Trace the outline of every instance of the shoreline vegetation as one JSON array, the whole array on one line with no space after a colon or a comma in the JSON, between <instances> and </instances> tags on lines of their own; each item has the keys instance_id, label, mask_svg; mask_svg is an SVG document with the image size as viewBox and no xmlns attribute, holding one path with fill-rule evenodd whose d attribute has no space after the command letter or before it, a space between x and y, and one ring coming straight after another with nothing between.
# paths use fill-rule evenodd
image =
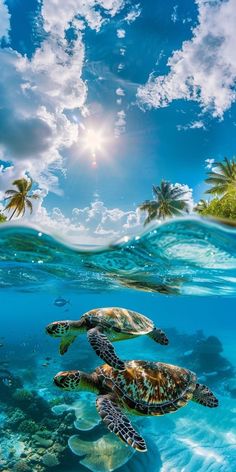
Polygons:
<instances>
[{"instance_id":1,"label":"shoreline vegetation","mask_svg":"<svg viewBox=\"0 0 236 472\"><path fill-rule=\"evenodd\" d=\"M212 197L208 200L202 199L190 209L189 194L190 190L187 185L175 184L162 180L159 186L153 186L153 200L145 200L139 207L140 210L146 212L147 216L144 222L144 226L155 220L163 220L171 217L188 215L191 213L210 218L215 219L224 224L229 224L234 226L236 223L236 162L235 158L229 159L225 157L222 162L216 162L212 168L207 173L207 177L204 182L211 187L204 192Z\"/></svg>"},{"instance_id":2,"label":"shoreline vegetation","mask_svg":"<svg viewBox=\"0 0 236 472\"><path fill-rule=\"evenodd\" d=\"M207 172L205 183L210 186L204 193L210 195L210 199L200 199L198 203L193 204L192 197L192 190L185 184L174 184L166 180L162 180L159 185L153 185L152 189L153 193L153 199L144 201L138 207L141 212L145 212L146 216L144 223L145 226L154 221L163 221L168 218L195 214L212 219L216 220L220 223L235 226L236 224L236 158L228 159L226 156L223 161L216 162L212 164ZM33 205L31 200L36 200L40 198L36 190L31 193L34 181L30 178L21 178L14 181L12 185L16 186L17 190L13 189L6 190L4 200L6 204L4 209L0 213L0 224L11 220L23 216L27 210L32 214L33 212ZM11 213L9 219L4 212Z\"/></svg>"}]
</instances>

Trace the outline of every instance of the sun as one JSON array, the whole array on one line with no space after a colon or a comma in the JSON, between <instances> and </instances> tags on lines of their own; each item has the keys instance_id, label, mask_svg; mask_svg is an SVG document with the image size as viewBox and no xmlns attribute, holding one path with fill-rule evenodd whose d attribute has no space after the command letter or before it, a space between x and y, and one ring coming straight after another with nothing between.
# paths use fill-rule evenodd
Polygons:
<instances>
[{"instance_id":1,"label":"sun","mask_svg":"<svg viewBox=\"0 0 236 472\"><path fill-rule=\"evenodd\" d=\"M90 128L85 130L83 140L84 148L90 152L92 156L92 157L96 157L96 154L103 151L105 146L106 139L102 131Z\"/></svg>"}]
</instances>

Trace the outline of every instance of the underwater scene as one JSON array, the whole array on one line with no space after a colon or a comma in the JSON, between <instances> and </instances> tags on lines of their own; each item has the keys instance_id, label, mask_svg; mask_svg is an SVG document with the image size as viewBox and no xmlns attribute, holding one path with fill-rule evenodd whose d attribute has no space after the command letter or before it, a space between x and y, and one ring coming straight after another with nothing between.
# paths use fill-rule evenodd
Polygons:
<instances>
[{"instance_id":1,"label":"underwater scene","mask_svg":"<svg viewBox=\"0 0 236 472\"><path fill-rule=\"evenodd\" d=\"M36 228L7 225L2 226L0 231L1 253L1 307L2 319L0 361L0 397L1 471L46 471L51 469L62 472L85 471L103 472L117 470L123 472L151 470L156 471L234 471L236 466L235 414L236 410L235 355L236 231L233 227L193 218L186 218L167 222L135 236L101 249L78 248L64 243ZM60 389L53 379L57 373L78 370L89 374L105 362L97 356L104 356L84 332L74 331L75 339L70 340L68 333L64 338L49 336L51 323L59 320L79 320L84 313L103 307L115 307L117 317L121 321L123 314L119 307L131 311L131 326L135 336L115 344L116 357L122 361L136 361L157 362L179 366L194 372L199 383L207 386L219 402L218 408L206 408L206 405L191 401L191 396L177 408L154 416L145 414L135 416L127 410L128 417L136 431L144 439L147 449L145 453L124 443L106 426L96 408L97 391L86 390ZM159 340L147 335L151 328L139 322L134 311L149 318L162 333ZM70 341L59 350L62 339ZM124 366L115 365L122 376ZM107 362L113 363L113 352ZM164 378L163 387L170 379ZM108 310L104 317L112 315Z\"/></svg>"},{"instance_id":2,"label":"underwater scene","mask_svg":"<svg viewBox=\"0 0 236 472\"><path fill-rule=\"evenodd\" d=\"M0 0L0 420L0 472L236 472L236 202L236 61L235 46L236 0Z\"/></svg>"}]
</instances>

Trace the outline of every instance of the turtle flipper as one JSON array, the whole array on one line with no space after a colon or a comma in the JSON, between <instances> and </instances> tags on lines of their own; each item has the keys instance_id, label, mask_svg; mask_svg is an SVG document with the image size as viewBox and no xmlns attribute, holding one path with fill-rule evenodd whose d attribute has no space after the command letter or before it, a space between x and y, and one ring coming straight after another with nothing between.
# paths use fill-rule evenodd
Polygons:
<instances>
[{"instance_id":1,"label":"turtle flipper","mask_svg":"<svg viewBox=\"0 0 236 472\"><path fill-rule=\"evenodd\" d=\"M113 346L105 334L104 334L97 328L91 328L87 333L88 339L93 349L95 350L96 354L108 364L116 369L120 370L124 370L125 366L124 362L119 359L116 354Z\"/></svg>"},{"instance_id":2,"label":"turtle flipper","mask_svg":"<svg viewBox=\"0 0 236 472\"><path fill-rule=\"evenodd\" d=\"M165 333L160 329L155 327L149 334L148 332L148 336L154 340L156 342L162 345L168 345L169 341Z\"/></svg>"},{"instance_id":3,"label":"turtle flipper","mask_svg":"<svg viewBox=\"0 0 236 472\"><path fill-rule=\"evenodd\" d=\"M64 336L61 340L59 348L59 351L61 355L65 354L70 346L74 341L76 338L76 336L74 335L69 336L68 334L68 336Z\"/></svg>"},{"instance_id":4,"label":"turtle flipper","mask_svg":"<svg viewBox=\"0 0 236 472\"><path fill-rule=\"evenodd\" d=\"M127 417L123 413L116 403L115 399L110 395L104 395L98 397L96 403L97 408L98 412L109 431L114 433L124 442L135 449L141 452L146 452L147 450L146 444L143 438L135 430Z\"/></svg>"},{"instance_id":5,"label":"turtle flipper","mask_svg":"<svg viewBox=\"0 0 236 472\"><path fill-rule=\"evenodd\" d=\"M217 407L218 405L218 400L207 386L200 384L196 383L196 388L193 394L192 400L195 402L207 407L212 408Z\"/></svg>"}]
</instances>

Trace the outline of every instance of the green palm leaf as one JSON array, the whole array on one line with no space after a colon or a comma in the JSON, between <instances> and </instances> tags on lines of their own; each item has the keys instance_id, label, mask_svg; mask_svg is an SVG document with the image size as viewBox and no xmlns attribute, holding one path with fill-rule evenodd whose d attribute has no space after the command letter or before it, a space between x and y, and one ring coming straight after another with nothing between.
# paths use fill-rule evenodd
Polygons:
<instances>
[{"instance_id":1,"label":"green palm leaf","mask_svg":"<svg viewBox=\"0 0 236 472\"><path fill-rule=\"evenodd\" d=\"M17 187L18 191L13 189L7 190L5 193L5 200L9 200L5 208L6 211L13 211L9 219L10 221L15 215L16 217L23 216L27 208L30 212L31 215L33 211L33 206L31 202L31 198L35 200L39 198L38 194L34 195L30 195L29 193L32 188L33 183L32 179L28 180L24 178L18 179L12 183Z\"/></svg>"},{"instance_id":2,"label":"green palm leaf","mask_svg":"<svg viewBox=\"0 0 236 472\"><path fill-rule=\"evenodd\" d=\"M160 186L153 186L152 188L154 200L147 200L139 205L139 209L148 213L143 225L146 225L152 221L158 219L164 219L168 217L176 216L180 216L187 212L188 212L188 203L189 199L188 190L184 188L179 186L175 186L169 182L165 181L161 181Z\"/></svg>"},{"instance_id":3,"label":"green palm leaf","mask_svg":"<svg viewBox=\"0 0 236 472\"><path fill-rule=\"evenodd\" d=\"M223 196L230 192L236 192L236 163L234 158L231 160L225 157L223 162L216 162L214 170L209 171L205 180L205 181L208 184L213 186L205 192L208 194L217 195L221 195Z\"/></svg>"}]
</instances>

